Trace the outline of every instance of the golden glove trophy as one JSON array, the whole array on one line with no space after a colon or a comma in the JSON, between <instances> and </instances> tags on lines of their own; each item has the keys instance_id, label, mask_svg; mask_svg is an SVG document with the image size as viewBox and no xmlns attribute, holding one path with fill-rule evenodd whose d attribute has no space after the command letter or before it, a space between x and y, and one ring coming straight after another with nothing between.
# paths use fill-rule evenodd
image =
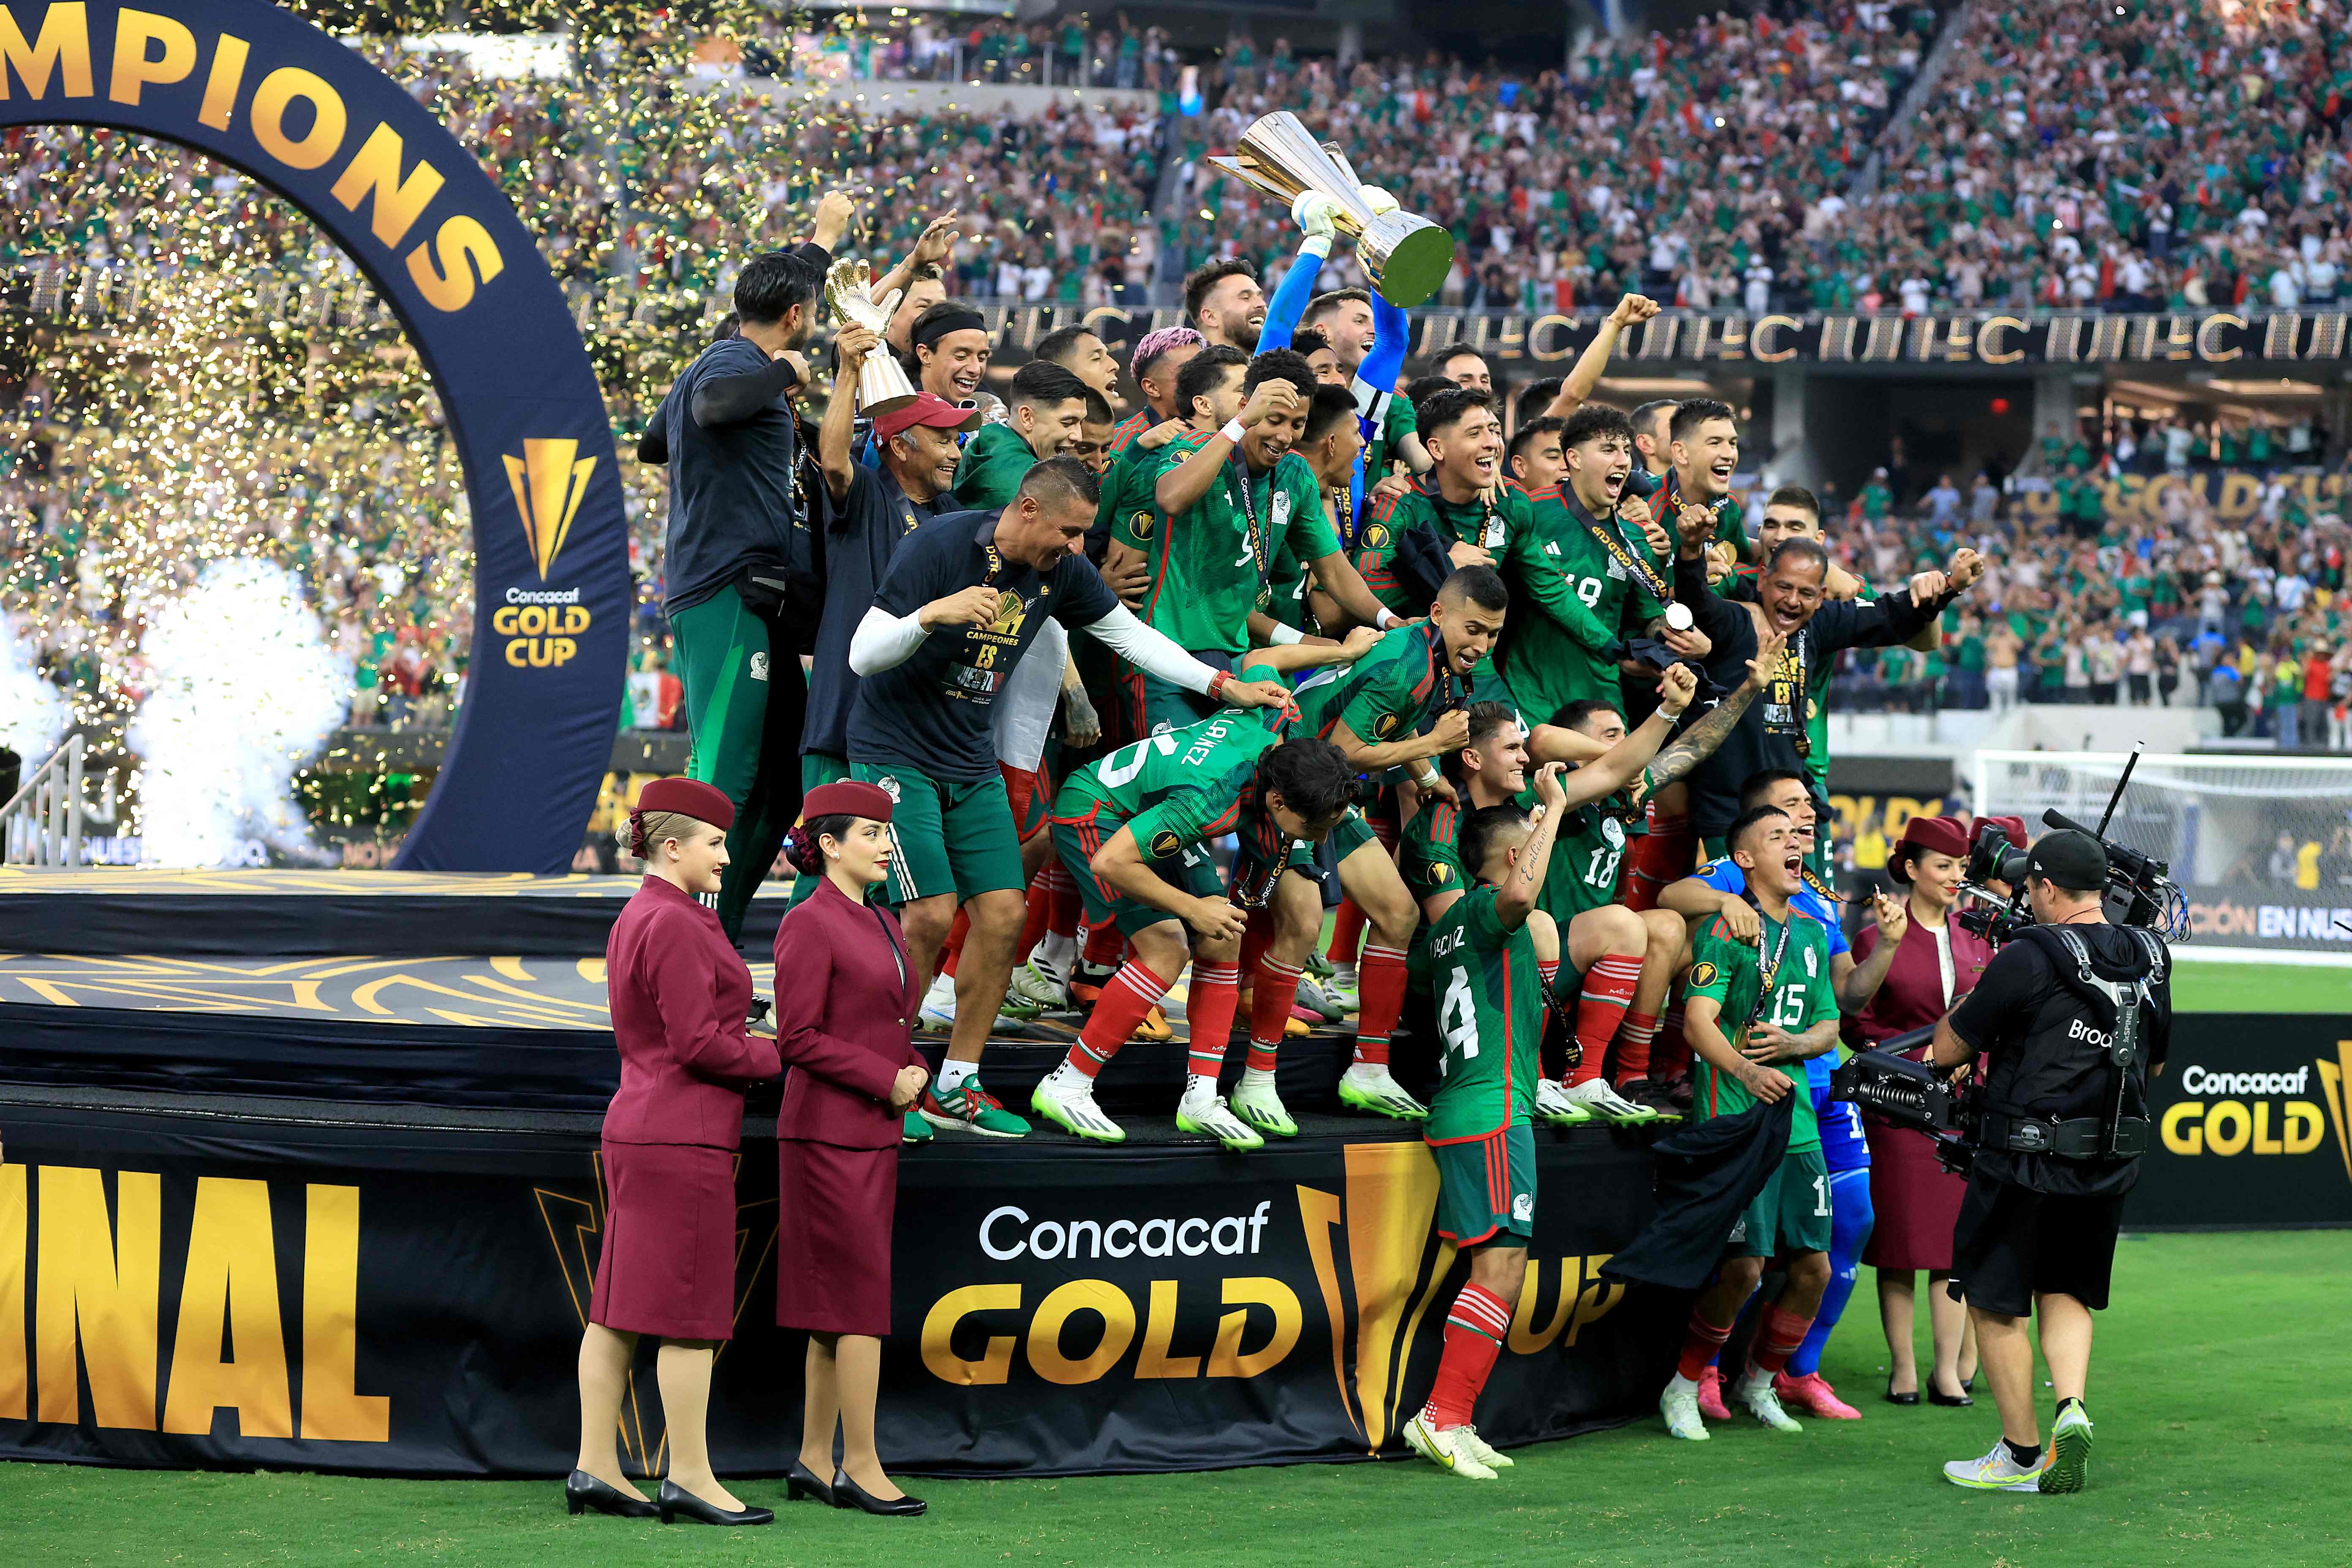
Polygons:
<instances>
[{"instance_id":1,"label":"golden glove trophy","mask_svg":"<svg viewBox=\"0 0 2352 1568\"><path fill-rule=\"evenodd\" d=\"M1335 228L1351 238L1365 272L1384 300L1402 308L1423 304L1441 288L1452 265L1454 245L1450 232L1425 218L1399 210L1376 208L1362 194L1364 187L1349 161L1336 147L1318 142L1294 113L1279 111L1260 118L1244 135L1234 156L1210 158L1211 163L1257 189L1291 204L1310 189L1331 199Z\"/></svg>"},{"instance_id":2,"label":"golden glove trophy","mask_svg":"<svg viewBox=\"0 0 2352 1568\"><path fill-rule=\"evenodd\" d=\"M866 260L845 258L835 262L826 275L824 291L827 306L837 323L861 325L881 336L900 296L895 291L886 301L877 303L869 298L870 268ZM859 411L871 418L914 402L918 393L887 342L877 343L854 369L857 378Z\"/></svg>"}]
</instances>

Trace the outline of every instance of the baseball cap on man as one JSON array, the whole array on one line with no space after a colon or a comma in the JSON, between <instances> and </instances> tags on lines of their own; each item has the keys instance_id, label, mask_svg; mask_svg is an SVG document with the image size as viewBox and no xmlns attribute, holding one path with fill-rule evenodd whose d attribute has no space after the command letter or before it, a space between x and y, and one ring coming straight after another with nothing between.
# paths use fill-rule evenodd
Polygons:
<instances>
[{"instance_id":1,"label":"baseball cap on man","mask_svg":"<svg viewBox=\"0 0 2352 1568\"><path fill-rule=\"evenodd\" d=\"M2028 877L2048 879L2053 886L2072 891L2084 892L2100 890L2105 886L2108 869L2107 855L2098 839L2090 834L2066 828L2047 834L2030 849Z\"/></svg>"},{"instance_id":2,"label":"baseball cap on man","mask_svg":"<svg viewBox=\"0 0 2352 1568\"><path fill-rule=\"evenodd\" d=\"M913 402L878 416L873 425L877 440L887 441L912 427L921 426L943 429L964 430L976 429L982 417L977 408L962 408L935 395L925 391L919 394Z\"/></svg>"}]
</instances>

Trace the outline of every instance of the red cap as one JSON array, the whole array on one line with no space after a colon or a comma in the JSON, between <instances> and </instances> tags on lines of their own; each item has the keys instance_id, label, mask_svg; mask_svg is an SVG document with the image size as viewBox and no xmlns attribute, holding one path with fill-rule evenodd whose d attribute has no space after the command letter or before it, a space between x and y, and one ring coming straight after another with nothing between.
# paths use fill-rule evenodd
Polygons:
<instances>
[{"instance_id":1,"label":"red cap","mask_svg":"<svg viewBox=\"0 0 2352 1568\"><path fill-rule=\"evenodd\" d=\"M978 408L962 408L931 393L922 392L911 402L877 416L873 426L877 441L887 441L914 426L924 426L941 429L968 430L977 428L982 417Z\"/></svg>"},{"instance_id":2,"label":"red cap","mask_svg":"<svg viewBox=\"0 0 2352 1568\"><path fill-rule=\"evenodd\" d=\"M803 804L803 822L813 822L823 817L839 815L886 822L890 821L895 802L892 795L877 784L845 779L822 785L805 795Z\"/></svg>"},{"instance_id":3,"label":"red cap","mask_svg":"<svg viewBox=\"0 0 2352 1568\"><path fill-rule=\"evenodd\" d=\"M642 788L634 812L640 815L662 812L680 813L722 829L732 827L736 808L723 792L711 784L679 775L654 780Z\"/></svg>"},{"instance_id":4,"label":"red cap","mask_svg":"<svg viewBox=\"0 0 2352 1568\"><path fill-rule=\"evenodd\" d=\"M1914 816L1907 822L1903 834L1886 866L1887 875L1897 883L1909 883L1911 852L1933 852L1965 860L1969 853L1968 835L1956 819L1939 816Z\"/></svg>"}]
</instances>

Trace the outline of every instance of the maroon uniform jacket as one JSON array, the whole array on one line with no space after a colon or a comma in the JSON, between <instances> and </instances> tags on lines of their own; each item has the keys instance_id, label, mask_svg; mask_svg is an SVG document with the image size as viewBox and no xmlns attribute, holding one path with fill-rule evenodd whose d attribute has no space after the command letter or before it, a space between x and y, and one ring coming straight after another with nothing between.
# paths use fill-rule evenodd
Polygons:
<instances>
[{"instance_id":1,"label":"maroon uniform jacket","mask_svg":"<svg viewBox=\"0 0 2352 1568\"><path fill-rule=\"evenodd\" d=\"M1843 1036L1848 1044L1858 1047L1934 1024L1950 1009L1943 995L1935 933L1914 922L1897 949L1887 975L1864 1009L1842 1020ZM1947 913L1954 970L1953 1004L1974 989L1993 952L1986 942L1963 929ZM1851 951L1857 964L1867 961L1879 942L1875 922L1866 922L1853 939Z\"/></svg>"},{"instance_id":2,"label":"maroon uniform jacket","mask_svg":"<svg viewBox=\"0 0 2352 1568\"><path fill-rule=\"evenodd\" d=\"M778 1124L778 1137L861 1149L896 1147L903 1133L903 1114L889 1109L888 1097L899 1069L917 1061L910 1037L918 1001L912 964L907 960L898 921L887 910L855 903L827 879L820 879L813 895L784 917L776 938L775 1020L781 1058L794 1069L788 1076Z\"/></svg>"},{"instance_id":3,"label":"maroon uniform jacket","mask_svg":"<svg viewBox=\"0 0 2352 1568\"><path fill-rule=\"evenodd\" d=\"M717 914L668 881L649 874L622 912L607 941L607 987L612 1023L622 1062L620 1088L608 1108L602 1136L613 1142L696 1145L732 1150L740 1147L744 1085L782 1071L775 1044L747 1036L746 1020L751 988L748 969L724 935Z\"/></svg>"}]
</instances>

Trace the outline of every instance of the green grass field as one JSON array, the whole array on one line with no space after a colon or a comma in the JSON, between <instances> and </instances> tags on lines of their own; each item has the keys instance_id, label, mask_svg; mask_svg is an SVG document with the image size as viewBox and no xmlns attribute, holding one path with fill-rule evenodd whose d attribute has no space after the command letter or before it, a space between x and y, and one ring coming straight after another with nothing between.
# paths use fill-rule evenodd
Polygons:
<instances>
[{"instance_id":1,"label":"green grass field","mask_svg":"<svg viewBox=\"0 0 2352 1568\"><path fill-rule=\"evenodd\" d=\"M2211 962L2193 958L2177 964L2171 987L2177 1012L2311 1013L2352 1014L2352 969L2252 963Z\"/></svg>"},{"instance_id":2,"label":"green grass field","mask_svg":"<svg viewBox=\"0 0 2352 1568\"><path fill-rule=\"evenodd\" d=\"M2170 1563L2345 1564L2352 1554L2342 1443L2352 1408L2352 1342L2337 1331L2347 1246L2340 1234L2303 1232L2126 1238L2118 1257L2116 1306L2101 1318L2090 1402L2099 1425L2089 1489L2075 1498L1968 1494L1940 1480L1939 1462L1981 1452L1998 1430L1992 1409L1895 1408L1876 1400L1885 1362L1868 1278L1832 1346L1823 1370L1866 1414L1860 1423L1813 1422L1797 1437L1733 1423L1705 1446L1671 1443L1656 1422L1518 1451L1518 1467L1496 1484L1465 1483L1415 1461L1077 1480L916 1483L933 1512L919 1521L878 1521L798 1504L764 1530L732 1531L563 1515L556 1484L394 1481L272 1475L138 1473L40 1465L0 1466L0 1558L12 1565L446 1563L500 1565L625 1563L982 1564L1219 1563L1228 1568L1368 1563L1874 1564L2099 1568ZM779 1502L781 1484L757 1479L737 1489L749 1501Z\"/></svg>"}]
</instances>

